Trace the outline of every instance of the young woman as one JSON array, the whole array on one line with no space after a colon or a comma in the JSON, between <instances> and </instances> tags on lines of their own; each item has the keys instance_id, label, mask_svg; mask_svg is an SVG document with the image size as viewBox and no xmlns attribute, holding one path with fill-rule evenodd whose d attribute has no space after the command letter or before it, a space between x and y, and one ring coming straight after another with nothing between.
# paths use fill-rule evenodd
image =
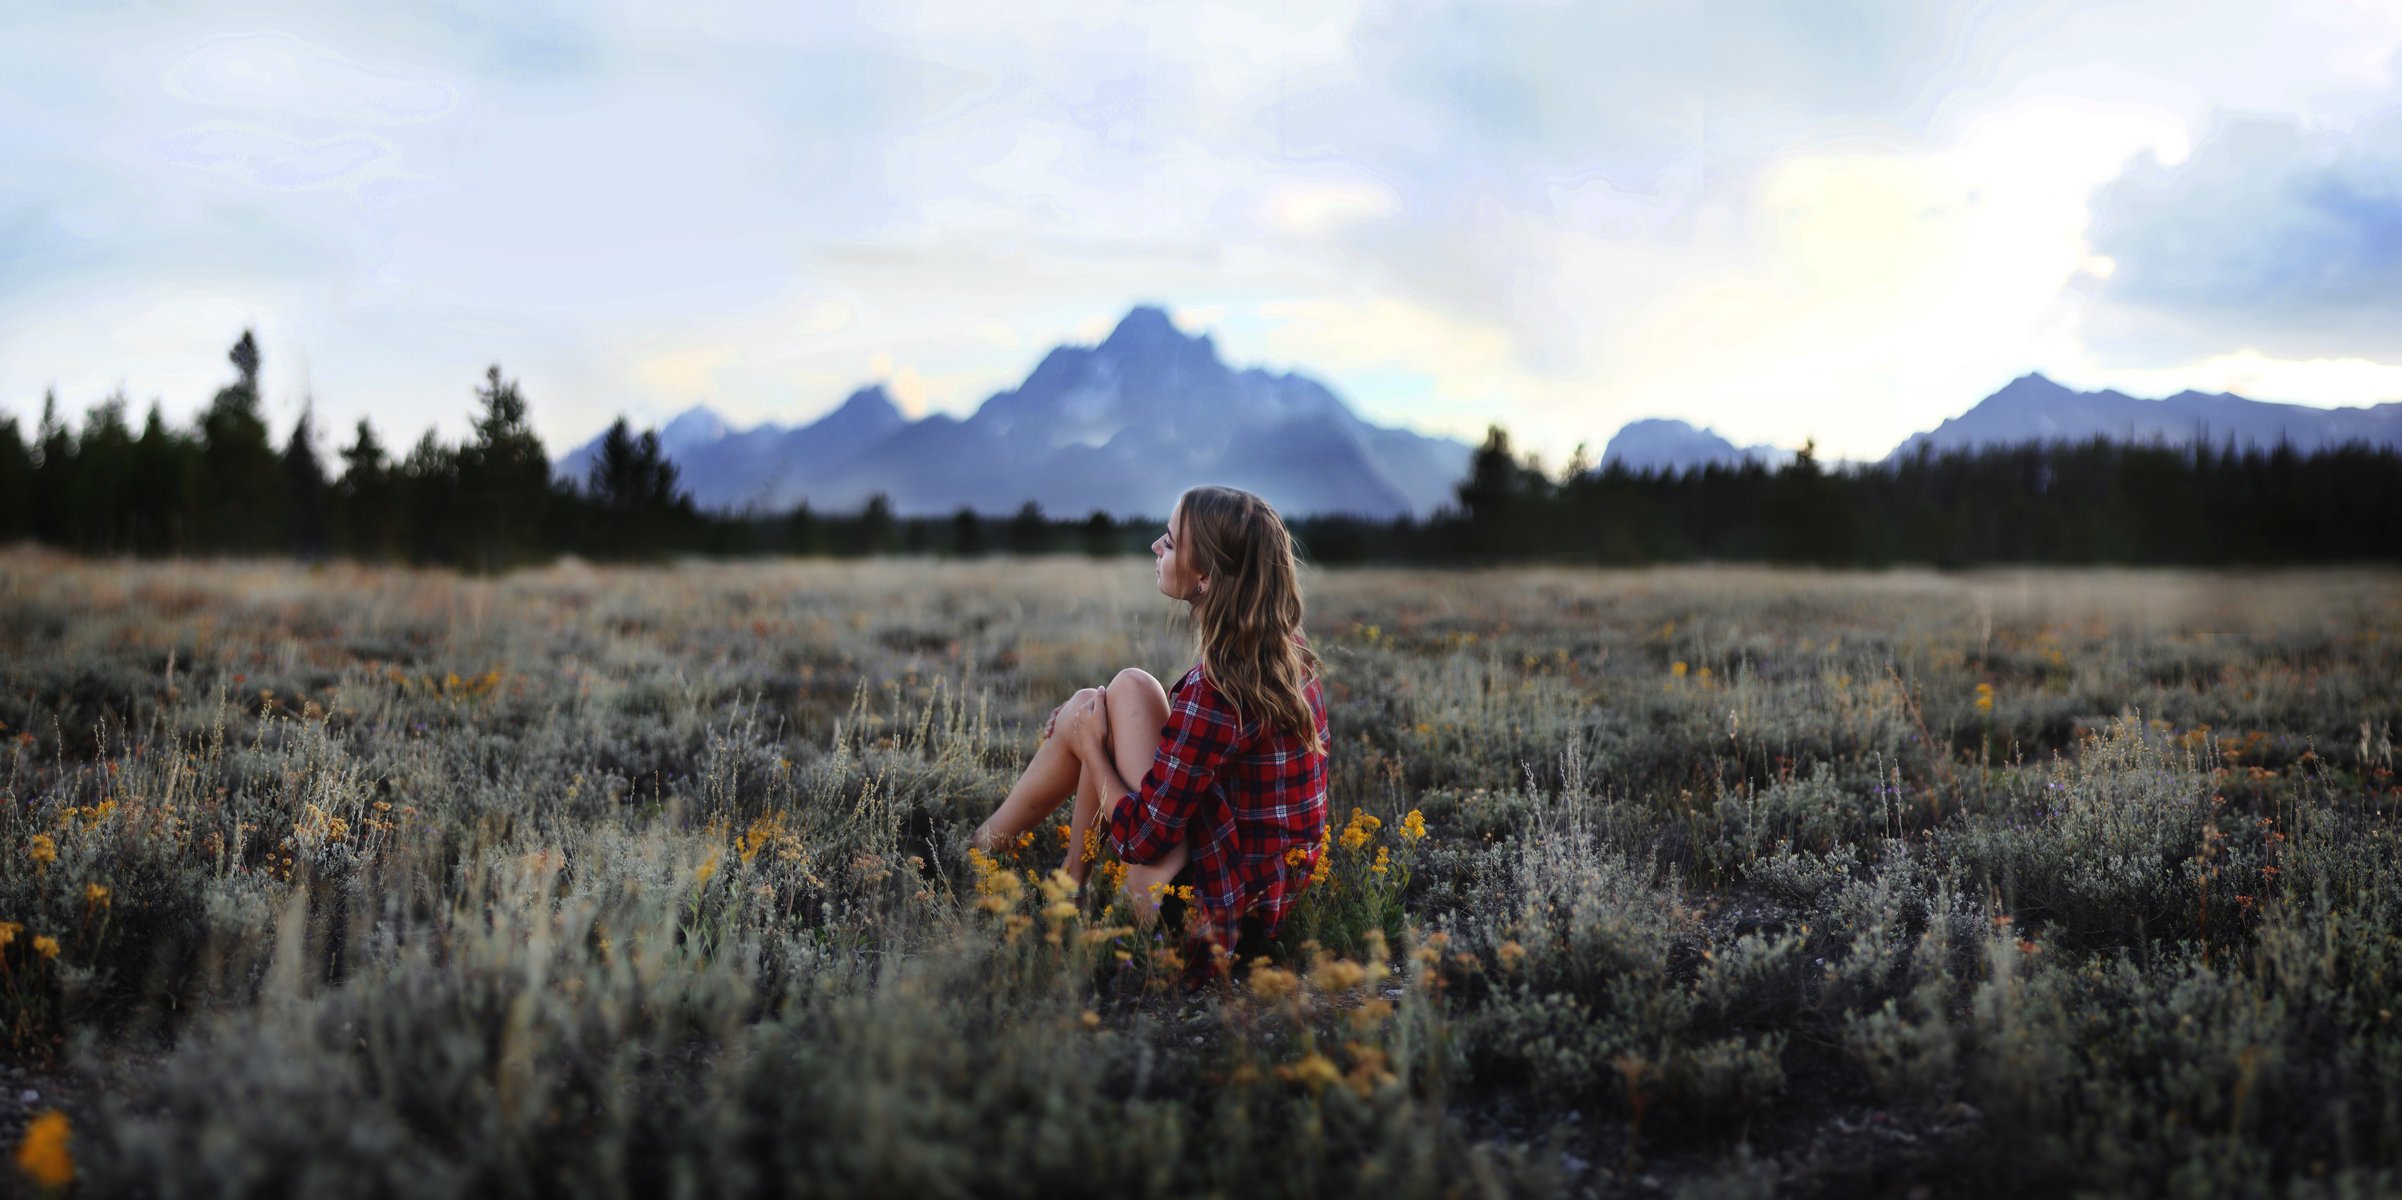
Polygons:
<instances>
[{"instance_id":1,"label":"young woman","mask_svg":"<svg viewBox=\"0 0 2402 1200\"><path fill-rule=\"evenodd\" d=\"M1304 609L1290 534L1273 508L1255 494L1207 485L1186 490L1173 508L1167 532L1153 543L1159 590L1189 606L1199 659L1170 692L1141 668L1123 669L1105 688L1082 689L1053 712L1033 761L974 840L991 851L1044 821L1072 791L1075 797L1065 868L1081 882L1090 867L1085 851L1087 829L1100 828L1127 868L1124 888L1140 912L1150 912L1167 887L1189 884L1200 935L1229 948L1245 918L1270 937L1312 877L1327 825L1327 733L1317 659L1300 632Z\"/></svg>"}]
</instances>

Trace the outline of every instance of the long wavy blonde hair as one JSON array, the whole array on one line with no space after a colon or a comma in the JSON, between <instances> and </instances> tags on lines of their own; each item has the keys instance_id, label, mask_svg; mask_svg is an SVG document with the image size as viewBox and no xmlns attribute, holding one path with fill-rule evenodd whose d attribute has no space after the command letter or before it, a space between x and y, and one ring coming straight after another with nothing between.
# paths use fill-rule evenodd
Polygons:
<instances>
[{"instance_id":1,"label":"long wavy blonde hair","mask_svg":"<svg viewBox=\"0 0 2402 1200\"><path fill-rule=\"evenodd\" d=\"M1199 486L1186 490L1177 501L1183 524L1183 548L1192 555L1191 565L1209 576L1213 585L1191 605L1196 644L1210 682L1233 704L1239 718L1259 717L1267 727L1300 738L1312 753L1326 752L1304 690L1322 667L1317 655L1299 640L1304 613L1292 536L1279 515L1265 500L1249 492L1223 486Z\"/></svg>"}]
</instances>

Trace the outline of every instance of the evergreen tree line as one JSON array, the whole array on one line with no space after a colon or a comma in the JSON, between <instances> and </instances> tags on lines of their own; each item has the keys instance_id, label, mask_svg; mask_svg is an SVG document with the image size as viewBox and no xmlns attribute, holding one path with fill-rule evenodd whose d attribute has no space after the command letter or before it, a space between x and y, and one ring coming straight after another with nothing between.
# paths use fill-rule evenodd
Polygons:
<instances>
[{"instance_id":1,"label":"evergreen tree line","mask_svg":"<svg viewBox=\"0 0 2402 1200\"><path fill-rule=\"evenodd\" d=\"M495 364L476 391L478 414L466 443L446 445L431 431L397 458L362 419L330 465L320 456L313 413L305 409L278 449L262 411L259 347L247 330L228 354L235 373L189 429L172 427L154 403L137 435L121 392L89 410L78 431L69 429L52 394L30 439L13 415L0 414L0 545L25 539L94 554L286 554L497 569L569 553L600 559L647 558L669 553L838 555L1140 552L1153 535L1146 520L1121 521L1099 512L1077 519L1052 519L1032 502L1010 517L989 517L964 509L946 518L899 517L881 495L856 513L815 513L807 506L772 516L699 514L652 430L636 434L622 417L605 433L585 479L555 480L544 448L530 427L521 388Z\"/></svg>"},{"instance_id":2,"label":"evergreen tree line","mask_svg":"<svg viewBox=\"0 0 2402 1200\"><path fill-rule=\"evenodd\" d=\"M313 412L304 411L278 449L262 412L259 347L247 330L229 353L236 377L220 389L190 429L172 428L154 403L136 435L121 392L92 407L78 431L70 432L51 394L30 440L12 416L0 416L0 543L29 538L54 546L99 554L283 554L451 564L490 570L573 550L607 556L654 551L690 538L700 524L653 435L634 438L620 421L583 487L556 482L518 386L495 364L475 392L479 407L468 441L446 445L429 430L405 455L393 456L364 419L338 452L338 471L320 458Z\"/></svg>"},{"instance_id":3,"label":"evergreen tree line","mask_svg":"<svg viewBox=\"0 0 2402 1200\"><path fill-rule=\"evenodd\" d=\"M430 431L396 459L362 419L329 470L307 410L277 449L261 410L258 346L247 331L228 354L236 373L188 430L169 427L155 403L136 434L122 393L102 401L70 432L51 396L30 439L13 416L0 415L0 544L25 539L96 554L287 554L498 569L567 553L608 560L676 554L1142 554L1161 524L1157 518L1052 518L1031 502L1007 518L962 509L947 517L899 517L881 494L858 511L728 515L697 512L654 432L634 433L622 417L605 433L586 479L555 480L518 386L493 365L476 391L479 409L468 441L448 446ZM1581 453L1556 477L1512 450L1506 430L1491 428L1451 506L1427 521L1306 516L1292 525L1315 562L1473 563L1536 560L1618 564L1712 560L1842 565L2032 563L2259 564L2402 560L2402 451L2359 444L2306 454L2289 446L2036 444L1828 470L1807 447L1790 463L1651 473L1587 466Z\"/></svg>"},{"instance_id":4,"label":"evergreen tree line","mask_svg":"<svg viewBox=\"0 0 2402 1200\"><path fill-rule=\"evenodd\" d=\"M1319 561L1473 562L1543 560L1611 564L1705 561L1747 561L1844 566L2087 563L2210 565L2402 561L2402 449L2356 443L2307 453L2288 445L2129 444L2100 439L1914 455L1885 463L1828 469L1808 446L1782 468L1713 466L1682 473L1587 467L1579 458L1556 479L1512 451L1506 431L1493 426L1458 489L1458 507L1426 523L1321 519L1296 522L1296 531Z\"/></svg>"}]
</instances>

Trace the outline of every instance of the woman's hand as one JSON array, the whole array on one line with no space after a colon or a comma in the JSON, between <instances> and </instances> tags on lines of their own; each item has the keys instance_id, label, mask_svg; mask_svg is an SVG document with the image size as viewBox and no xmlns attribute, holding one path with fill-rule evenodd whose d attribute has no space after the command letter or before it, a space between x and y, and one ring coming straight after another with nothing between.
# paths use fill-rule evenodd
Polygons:
<instances>
[{"instance_id":1,"label":"woman's hand","mask_svg":"<svg viewBox=\"0 0 2402 1200\"><path fill-rule=\"evenodd\" d=\"M1038 741L1046 741L1054 735L1056 725L1060 717L1073 701L1073 697L1070 702L1054 707L1041 729ZM1105 690L1103 689L1081 689L1076 696L1082 696L1085 692Z\"/></svg>"},{"instance_id":2,"label":"woman's hand","mask_svg":"<svg viewBox=\"0 0 2402 1200\"><path fill-rule=\"evenodd\" d=\"M1104 752L1108 735L1107 693L1099 687L1080 690L1055 712L1050 727L1057 736L1064 738L1068 747L1080 757L1087 758L1096 753Z\"/></svg>"}]
</instances>

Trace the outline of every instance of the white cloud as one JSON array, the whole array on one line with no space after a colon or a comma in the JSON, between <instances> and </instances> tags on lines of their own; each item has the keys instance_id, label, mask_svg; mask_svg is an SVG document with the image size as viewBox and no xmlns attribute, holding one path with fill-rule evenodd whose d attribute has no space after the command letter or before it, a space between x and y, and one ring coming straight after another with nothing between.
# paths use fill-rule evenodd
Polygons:
<instances>
[{"instance_id":1,"label":"white cloud","mask_svg":"<svg viewBox=\"0 0 2402 1200\"><path fill-rule=\"evenodd\" d=\"M2232 372L2213 357L2258 346L2263 381L2356 390L2383 370L2361 346L2284 347L2220 328L2198 349L2188 324L2108 300L2146 274L2144 255L2087 238L2087 195L2139 151L2177 164L2214 108L2268 112L2339 139L2389 100L2402 8L2334 0L2273 9L2229 0L1923 4L1875 0L1840 20L1772 0L1594 5L972 4L416 7L259 2L140 26L72 7L0 19L0 162L0 310L0 405L21 412L55 379L75 408L118 380L189 410L222 380L223 344L258 321L278 387L315 387L322 411L372 413L397 443L434 418L462 427L474 377L493 358L524 377L539 430L560 446L626 410L664 413L705 398L739 421L807 419L885 366L929 411L966 412L1062 339L1098 340L1133 301L1166 303L1186 329L1212 328L1229 359L1308 369L1350 393L1371 416L1474 436L1496 418L1552 459L1638 415L1682 415L1736 436L1870 455L2025 370Z\"/></svg>"},{"instance_id":2,"label":"white cloud","mask_svg":"<svg viewBox=\"0 0 2402 1200\"><path fill-rule=\"evenodd\" d=\"M2185 390L2237 393L2251 399L2325 407L2359 407L2402 401L2402 365L2359 358L2315 359L2280 359L2250 348L2163 368L2110 368L2082 362L2055 373L2061 382L2086 390L2113 388L2134 396L2161 397Z\"/></svg>"}]
</instances>

